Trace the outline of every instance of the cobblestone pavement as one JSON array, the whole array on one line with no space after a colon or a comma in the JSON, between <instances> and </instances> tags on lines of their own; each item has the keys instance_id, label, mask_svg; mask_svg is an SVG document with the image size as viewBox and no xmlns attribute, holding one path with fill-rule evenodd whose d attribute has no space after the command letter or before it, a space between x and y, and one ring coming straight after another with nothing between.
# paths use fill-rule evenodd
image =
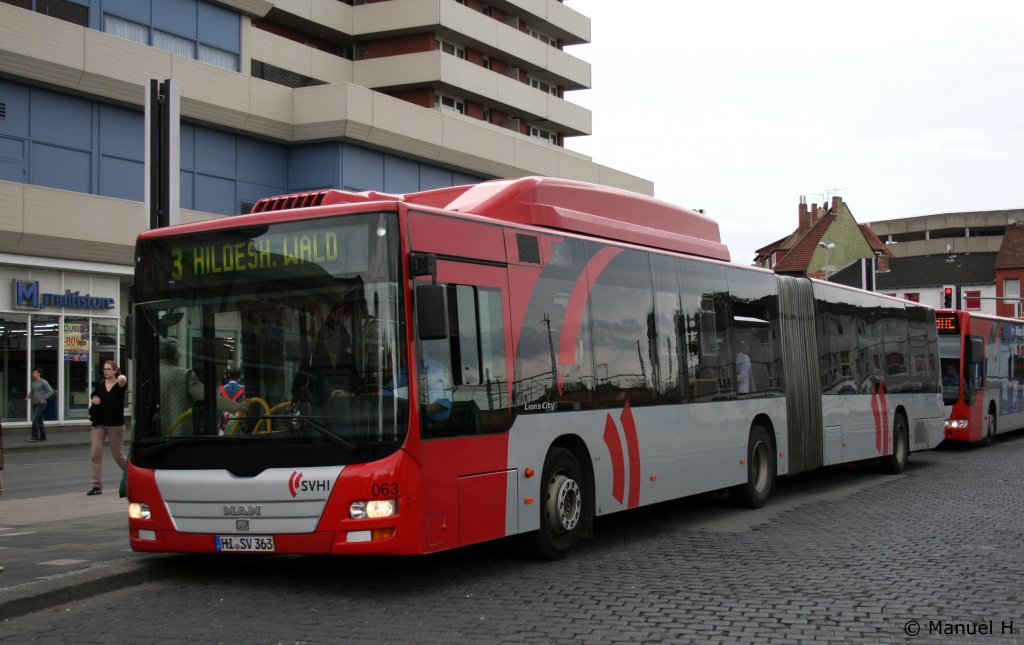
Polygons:
<instances>
[{"instance_id":1,"label":"cobblestone pavement","mask_svg":"<svg viewBox=\"0 0 1024 645\"><path fill-rule=\"evenodd\" d=\"M342 559L295 557L170 557L173 572L145 583L0 622L0 639L5 643L685 643L1024 643L1024 435L1001 438L990 448L960 447L914 454L904 475L886 477L866 468L837 468L784 480L766 507L755 511L734 510L713 497L684 500L597 520L597 536L566 560L552 563L523 559L505 542L426 557L394 559Z\"/></svg>"}]
</instances>

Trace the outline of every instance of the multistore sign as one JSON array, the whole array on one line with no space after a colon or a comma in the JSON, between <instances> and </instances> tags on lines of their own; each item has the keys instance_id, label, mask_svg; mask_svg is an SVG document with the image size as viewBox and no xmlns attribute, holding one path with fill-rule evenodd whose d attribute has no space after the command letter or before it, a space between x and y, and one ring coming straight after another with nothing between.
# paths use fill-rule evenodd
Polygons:
<instances>
[{"instance_id":1,"label":"multistore sign","mask_svg":"<svg viewBox=\"0 0 1024 645\"><path fill-rule=\"evenodd\" d=\"M46 293L41 293L38 281L13 280L13 284L15 308L43 310L48 307L62 307L66 309L81 309L98 310L115 309L115 298L94 296L76 291L66 290L64 294Z\"/></svg>"}]
</instances>

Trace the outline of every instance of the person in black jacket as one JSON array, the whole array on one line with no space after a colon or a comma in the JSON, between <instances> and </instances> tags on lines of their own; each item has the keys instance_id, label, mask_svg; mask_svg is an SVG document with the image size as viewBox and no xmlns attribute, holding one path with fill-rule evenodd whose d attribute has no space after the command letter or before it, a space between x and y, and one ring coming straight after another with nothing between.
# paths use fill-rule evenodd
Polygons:
<instances>
[{"instance_id":1,"label":"person in black jacket","mask_svg":"<svg viewBox=\"0 0 1024 645\"><path fill-rule=\"evenodd\" d=\"M351 425L354 398L359 386L356 367L352 351L352 336L349 330L351 308L344 302L335 306L319 331L314 348L308 360L303 363L295 375L292 385L292 401L302 409L309 409L308 413L321 418L320 425L337 433L344 433L346 427Z\"/></svg>"},{"instance_id":2,"label":"person in black jacket","mask_svg":"<svg viewBox=\"0 0 1024 645\"><path fill-rule=\"evenodd\" d=\"M90 399L89 417L92 423L91 439L92 487L86 494L91 496L102 494L102 449L105 436L109 441L111 454L123 471L126 466L126 459L123 449L123 440L125 429L124 405L127 380L120 372L116 363L110 359L103 363L103 379L96 384Z\"/></svg>"}]
</instances>

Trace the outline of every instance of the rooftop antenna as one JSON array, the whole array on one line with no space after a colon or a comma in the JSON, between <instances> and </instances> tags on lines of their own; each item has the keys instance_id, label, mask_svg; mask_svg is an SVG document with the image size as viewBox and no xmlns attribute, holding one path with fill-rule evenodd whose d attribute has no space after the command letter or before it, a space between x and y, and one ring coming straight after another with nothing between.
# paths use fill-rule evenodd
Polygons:
<instances>
[{"instance_id":1,"label":"rooftop antenna","mask_svg":"<svg viewBox=\"0 0 1024 645\"><path fill-rule=\"evenodd\" d=\"M826 203L830 203L832 196L838 195L840 191L848 189L846 188L841 188L834 186L830 189L826 189L825 194L824 193Z\"/></svg>"}]
</instances>

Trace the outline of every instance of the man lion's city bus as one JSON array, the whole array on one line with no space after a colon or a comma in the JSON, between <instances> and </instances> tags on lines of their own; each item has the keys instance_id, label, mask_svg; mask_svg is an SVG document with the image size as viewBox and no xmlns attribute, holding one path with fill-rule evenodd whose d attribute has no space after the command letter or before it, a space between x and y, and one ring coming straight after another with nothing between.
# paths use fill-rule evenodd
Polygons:
<instances>
[{"instance_id":1,"label":"man lion's city bus","mask_svg":"<svg viewBox=\"0 0 1024 645\"><path fill-rule=\"evenodd\" d=\"M1024 428L1024 320L1003 318L961 311L941 310L936 312L944 401L946 408L945 436L948 440L990 444L997 434Z\"/></svg>"},{"instance_id":2,"label":"man lion's city bus","mask_svg":"<svg viewBox=\"0 0 1024 645\"><path fill-rule=\"evenodd\" d=\"M134 435L128 477L130 545L138 551L369 554L422 554L520 534L541 558L564 558L599 516L723 488L742 506L760 507L779 477L834 464L872 460L891 473L902 470L911 451L932 448L943 439L943 417L934 311L926 307L848 288L731 264L716 223L702 214L620 190L548 178L521 178L400 195L329 190L263 199L246 215L143 232L138 241L134 312ZM240 368L247 398L237 402L217 395L223 372Z\"/></svg>"}]
</instances>

